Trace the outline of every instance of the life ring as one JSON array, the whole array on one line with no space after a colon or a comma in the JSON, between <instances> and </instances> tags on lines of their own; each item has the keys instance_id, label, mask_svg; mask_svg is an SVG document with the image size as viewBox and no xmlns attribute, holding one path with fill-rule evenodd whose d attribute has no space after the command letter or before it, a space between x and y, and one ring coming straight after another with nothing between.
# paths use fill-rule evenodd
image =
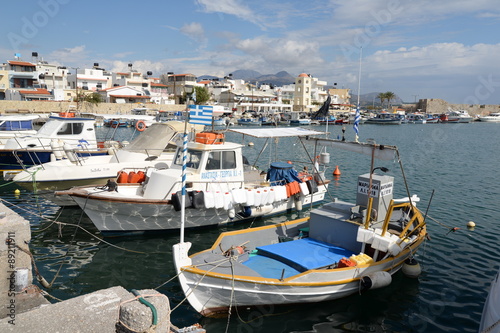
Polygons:
<instances>
[{"instance_id":1,"label":"life ring","mask_svg":"<svg viewBox=\"0 0 500 333\"><path fill-rule=\"evenodd\" d=\"M138 120L140 121L137 121L135 126L136 130L141 132L145 130L146 128L146 123L142 120Z\"/></svg>"}]
</instances>

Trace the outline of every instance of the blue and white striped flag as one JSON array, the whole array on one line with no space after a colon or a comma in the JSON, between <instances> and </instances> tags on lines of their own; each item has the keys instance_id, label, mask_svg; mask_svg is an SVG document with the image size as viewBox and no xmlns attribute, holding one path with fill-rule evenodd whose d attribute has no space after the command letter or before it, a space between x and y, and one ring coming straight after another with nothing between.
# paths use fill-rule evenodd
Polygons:
<instances>
[{"instance_id":1,"label":"blue and white striped flag","mask_svg":"<svg viewBox=\"0 0 500 333\"><path fill-rule=\"evenodd\" d=\"M212 125L213 106L197 105L189 105L189 123L196 124L207 125Z\"/></svg>"},{"instance_id":2,"label":"blue and white striped flag","mask_svg":"<svg viewBox=\"0 0 500 333\"><path fill-rule=\"evenodd\" d=\"M355 136L355 140L357 143L358 139L359 131L359 127L360 117L361 119L359 105L358 103L356 110L354 121L354 123L353 127L356 134Z\"/></svg>"}]
</instances>

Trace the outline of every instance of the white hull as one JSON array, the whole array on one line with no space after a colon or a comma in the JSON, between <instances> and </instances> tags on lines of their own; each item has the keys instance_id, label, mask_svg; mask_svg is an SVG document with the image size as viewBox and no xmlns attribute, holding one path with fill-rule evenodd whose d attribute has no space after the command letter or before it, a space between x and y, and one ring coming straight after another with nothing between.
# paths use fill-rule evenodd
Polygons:
<instances>
[{"instance_id":1,"label":"white hull","mask_svg":"<svg viewBox=\"0 0 500 333\"><path fill-rule=\"evenodd\" d=\"M210 249L188 256L191 243L180 243L173 246L174 261L181 286L191 305L201 314L207 316L217 316L228 312L229 307L246 307L268 305L281 305L299 303L310 303L337 299L358 293L362 290L362 278L382 273L389 277L384 283L374 283L366 288L374 289L390 284L390 277L401 268L405 260L414 254L424 239L426 231L423 227L423 217L416 209L412 225L420 230L402 241L394 235L390 236L376 236L388 242L395 242L398 251L379 249L375 242L363 244L358 229L364 229L361 221L351 220L350 205L344 201L326 205L311 212L310 223L306 218L269 226L223 233ZM365 258L353 265L341 266L335 261L349 257L351 261L353 257ZM307 228L309 236L297 236L298 232ZM300 243L319 242L312 247L304 247ZM267 258L263 261L252 262L256 257ZM332 255L337 258L323 260ZM279 240L285 235L288 240ZM271 248L282 248L275 252ZM262 250L271 254L260 254ZM241 252L234 250L242 247Z\"/></svg>"},{"instance_id":2,"label":"white hull","mask_svg":"<svg viewBox=\"0 0 500 333\"><path fill-rule=\"evenodd\" d=\"M500 116L483 116L478 119L482 122L496 122L494 123L500 122Z\"/></svg>"},{"instance_id":3,"label":"white hull","mask_svg":"<svg viewBox=\"0 0 500 333\"><path fill-rule=\"evenodd\" d=\"M182 287L191 304L200 304L204 306L195 310L206 316L213 316L219 313L227 313L230 304L235 307L313 303L338 299L358 293L360 289L360 278L372 272L383 270L388 271L392 274L399 270L404 261L410 253L397 259L388 261L378 267L373 266L365 269L351 270L347 272L329 272L307 273L308 283L324 284L320 286L313 286L298 282L296 286L291 280L284 283L277 281L260 281L256 282L237 280L233 281L194 274L183 271L185 282ZM343 284L338 281L351 281Z\"/></svg>"},{"instance_id":4,"label":"white hull","mask_svg":"<svg viewBox=\"0 0 500 333\"><path fill-rule=\"evenodd\" d=\"M85 212L99 230L103 233L133 233L180 229L181 211L176 211L170 200L152 200L136 198L130 193L140 191L140 185L129 185L128 193L123 196L117 196L115 192L110 192L109 196L101 195L97 198L92 196L87 197L85 193L81 195L72 195L73 199ZM245 219L282 213L297 208L292 196L288 200L251 208L245 211L251 215L247 216L242 212L246 209L241 205L236 206L234 210L234 217L229 217L233 212L220 208L186 208L185 213L185 227L189 228L214 225L240 221ZM311 203L311 198L315 204L321 202L324 198L326 190L322 185L314 195L300 196L301 203L304 207Z\"/></svg>"}]
</instances>

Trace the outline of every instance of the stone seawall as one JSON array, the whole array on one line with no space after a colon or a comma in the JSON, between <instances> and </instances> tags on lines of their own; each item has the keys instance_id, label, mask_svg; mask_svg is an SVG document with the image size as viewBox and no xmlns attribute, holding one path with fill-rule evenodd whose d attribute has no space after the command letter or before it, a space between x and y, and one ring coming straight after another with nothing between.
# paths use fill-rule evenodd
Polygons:
<instances>
[{"instance_id":1,"label":"stone seawall","mask_svg":"<svg viewBox=\"0 0 500 333\"><path fill-rule=\"evenodd\" d=\"M500 112L500 105L485 105L473 104L475 105L467 104L451 104L441 99L420 99L417 105L417 109L421 109L422 112L431 113L443 113L449 110L448 108L455 110L465 110L472 116L476 116L487 115L493 112Z\"/></svg>"},{"instance_id":2,"label":"stone seawall","mask_svg":"<svg viewBox=\"0 0 500 333\"><path fill-rule=\"evenodd\" d=\"M22 101L0 100L0 114L23 113L39 113L62 112L67 111L70 106L76 106L75 102L63 101ZM130 114L130 110L140 107L146 107L166 111L180 111L185 109L185 105L173 104L128 104L106 103L100 103L97 105L93 105L89 103L80 103L79 108L81 112L97 113L104 114Z\"/></svg>"}]
</instances>

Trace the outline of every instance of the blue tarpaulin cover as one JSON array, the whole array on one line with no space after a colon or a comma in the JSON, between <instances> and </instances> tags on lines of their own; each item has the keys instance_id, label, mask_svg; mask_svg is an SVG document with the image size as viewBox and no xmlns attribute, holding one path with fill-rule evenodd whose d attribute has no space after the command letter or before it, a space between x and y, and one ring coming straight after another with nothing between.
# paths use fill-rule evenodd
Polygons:
<instances>
[{"instance_id":1,"label":"blue tarpaulin cover","mask_svg":"<svg viewBox=\"0 0 500 333\"><path fill-rule=\"evenodd\" d=\"M298 173L293 167L293 165L285 162L272 162L270 168L267 173L267 178L271 183L271 185L279 185L282 183L290 183L294 181L301 183L301 179L298 177Z\"/></svg>"},{"instance_id":2,"label":"blue tarpaulin cover","mask_svg":"<svg viewBox=\"0 0 500 333\"><path fill-rule=\"evenodd\" d=\"M331 265L339 261L344 257L348 258L355 253L337 246L311 238L302 238L302 239L257 247L257 254L275 259L288 265L301 272Z\"/></svg>"}]
</instances>

